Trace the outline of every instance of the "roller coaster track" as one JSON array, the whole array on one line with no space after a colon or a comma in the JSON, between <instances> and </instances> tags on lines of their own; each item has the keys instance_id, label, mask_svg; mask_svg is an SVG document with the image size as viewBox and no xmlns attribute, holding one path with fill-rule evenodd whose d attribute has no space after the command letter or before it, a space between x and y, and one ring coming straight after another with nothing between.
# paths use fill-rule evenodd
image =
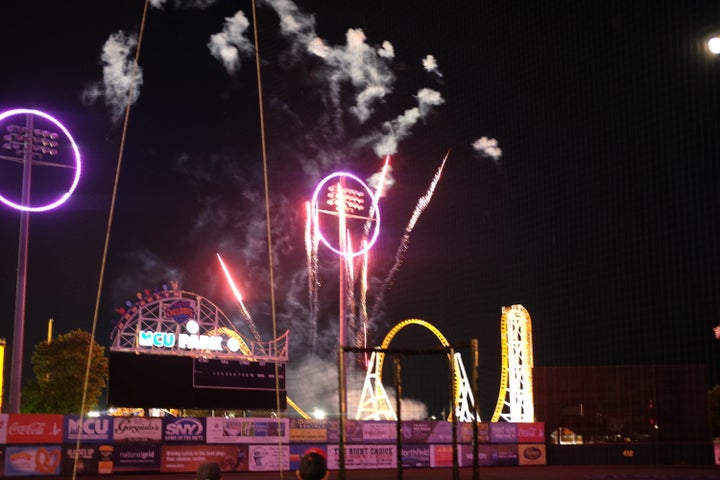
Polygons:
<instances>
[{"instance_id":1,"label":"roller coaster track","mask_svg":"<svg viewBox=\"0 0 720 480\"><path fill-rule=\"evenodd\" d=\"M371 359L357 411L356 419L395 420L396 416L394 412L382 385L382 370L385 354L381 351L372 353ZM454 358L453 376L454 406L457 417L462 421L471 421L473 417L474 405L473 397L461 359L460 353L455 353ZM425 328L435 335L443 347L450 347L449 343L443 334L430 323L424 320L414 318L402 321L397 324L388 332L380 346L380 350L386 350L397 333L408 325L417 325Z\"/></svg>"},{"instance_id":2,"label":"roller coaster track","mask_svg":"<svg viewBox=\"0 0 720 480\"><path fill-rule=\"evenodd\" d=\"M513 305L509 307L503 307L501 319L501 353L502 357L500 385L498 399L490 422L496 422L502 419L509 422L534 422L534 406L532 377L533 359L531 319L526 309L521 305Z\"/></svg>"}]
</instances>

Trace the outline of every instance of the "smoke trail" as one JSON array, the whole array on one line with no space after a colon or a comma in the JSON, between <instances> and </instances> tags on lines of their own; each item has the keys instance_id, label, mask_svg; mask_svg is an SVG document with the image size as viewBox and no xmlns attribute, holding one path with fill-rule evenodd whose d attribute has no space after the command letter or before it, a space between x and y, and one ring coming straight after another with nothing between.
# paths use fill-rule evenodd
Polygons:
<instances>
[{"instance_id":1,"label":"smoke trail","mask_svg":"<svg viewBox=\"0 0 720 480\"><path fill-rule=\"evenodd\" d=\"M219 253L216 254L229 284L240 306L241 311L246 319L254 337L258 342L262 342L262 339L258 332L254 322L249 312L245 306L240 293L237 287Z\"/></svg>"},{"instance_id":2,"label":"smoke trail","mask_svg":"<svg viewBox=\"0 0 720 480\"><path fill-rule=\"evenodd\" d=\"M448 150L440 166L436 172L425 194L419 198L414 211L406 227L395 257L395 262L382 284L378 298L374 304L371 319L375 321L380 310L384 303L384 293L392 282L404 259L404 255L408 248L410 235L416 224L420 216L428 205L434 193L436 187L441 177L444 166L449 156L450 150Z\"/></svg>"},{"instance_id":3,"label":"smoke trail","mask_svg":"<svg viewBox=\"0 0 720 480\"><path fill-rule=\"evenodd\" d=\"M235 74L240 70L241 62L241 57L246 58L252 55L254 51L254 44L244 35L250 25L250 22L242 11L238 11L233 17L227 18L222 32L212 35L207 45L211 53L214 57L222 62L229 74Z\"/></svg>"},{"instance_id":4,"label":"smoke trail","mask_svg":"<svg viewBox=\"0 0 720 480\"><path fill-rule=\"evenodd\" d=\"M143 83L142 69L139 65L134 73L134 64L133 53L138 41L137 35L129 35L122 31L119 31L110 35L103 47L101 58L103 65L103 83L96 82L87 87L81 94L81 100L86 105L90 105L102 98L106 106L110 108L112 120L117 123L122 119L128 100L128 95L132 88L131 104L135 103L139 97L139 88Z\"/></svg>"},{"instance_id":5,"label":"smoke trail","mask_svg":"<svg viewBox=\"0 0 720 480\"><path fill-rule=\"evenodd\" d=\"M481 157L488 157L492 159L494 163L499 164L502 153L502 149L498 146L498 142L496 139L483 136L473 142L472 147Z\"/></svg>"}]
</instances>

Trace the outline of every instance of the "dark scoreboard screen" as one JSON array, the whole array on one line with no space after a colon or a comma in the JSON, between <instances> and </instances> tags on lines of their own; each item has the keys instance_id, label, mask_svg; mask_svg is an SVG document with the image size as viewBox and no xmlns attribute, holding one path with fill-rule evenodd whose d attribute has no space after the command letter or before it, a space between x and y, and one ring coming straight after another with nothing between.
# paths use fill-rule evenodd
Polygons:
<instances>
[{"instance_id":1,"label":"dark scoreboard screen","mask_svg":"<svg viewBox=\"0 0 720 480\"><path fill-rule=\"evenodd\" d=\"M275 391L275 389L285 390L285 366L279 364L242 361L236 360L195 358L194 365L193 385L197 388L242 389Z\"/></svg>"},{"instance_id":2,"label":"dark scoreboard screen","mask_svg":"<svg viewBox=\"0 0 720 480\"><path fill-rule=\"evenodd\" d=\"M110 351L109 360L108 405L116 407L223 409L278 409L276 387L279 393L280 409L286 409L285 364L265 362L195 358L186 356L143 354Z\"/></svg>"}]
</instances>

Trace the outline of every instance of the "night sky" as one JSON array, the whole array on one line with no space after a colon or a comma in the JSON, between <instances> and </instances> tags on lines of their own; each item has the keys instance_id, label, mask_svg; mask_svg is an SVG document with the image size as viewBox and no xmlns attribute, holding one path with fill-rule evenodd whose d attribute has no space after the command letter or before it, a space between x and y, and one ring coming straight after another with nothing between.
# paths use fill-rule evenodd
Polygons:
<instances>
[{"instance_id":1,"label":"night sky","mask_svg":"<svg viewBox=\"0 0 720 480\"><path fill-rule=\"evenodd\" d=\"M707 52L705 40L720 27L720 6L715 2L451 2L422 4L374 0L361 2L281 1L257 2L257 19L275 266L277 330L290 329L289 395L305 406L324 394L297 391L310 375L318 388L335 388L323 371L337 343L337 258L321 250L321 311L316 355L311 354L304 238L304 203L322 177L341 168L365 179L380 171L384 154L392 155L392 184L381 201L381 235L371 254L371 344L379 344L391 326L410 317L432 322L453 344L480 339L481 411L486 418L494 407L498 384L500 307L521 303L532 316L535 360L537 366L706 363L710 385L720 382L720 346L711 329L720 323L718 220L720 216L720 59ZM25 353L45 338L48 318L54 318L55 334L92 326L116 169L122 159L97 323L97 342L108 347L116 310L139 291L178 279L183 289L207 296L240 322L240 315L214 256L219 251L238 279L248 308L265 339L272 331L264 203L263 158L254 49L252 11L250 1L171 1L149 6L140 51L141 78L124 135L126 89L114 97L107 74L114 63L101 55L110 38L116 40L115 59L134 59L145 2L10 2L2 6L0 108L40 108L64 123L77 141L85 164L77 191L59 210L31 214ZM19 214L0 204L0 337L12 341ZM397 275L385 285L407 223L447 152L448 159L433 196L413 229ZM207 45L232 19L239 30L225 30L238 62L225 64ZM419 328L400 332L395 346L437 346L436 338ZM6 163L0 163L0 183L13 194ZM475 148L482 136L501 150ZM363 111L360 93L375 92Z\"/></svg>"}]
</instances>

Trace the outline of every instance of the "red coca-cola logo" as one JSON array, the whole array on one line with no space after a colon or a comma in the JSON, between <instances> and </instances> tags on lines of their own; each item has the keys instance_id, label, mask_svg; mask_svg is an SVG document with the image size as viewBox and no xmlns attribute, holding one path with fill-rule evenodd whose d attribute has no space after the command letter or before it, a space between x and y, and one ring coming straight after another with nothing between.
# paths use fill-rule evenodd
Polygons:
<instances>
[{"instance_id":1,"label":"red coca-cola logo","mask_svg":"<svg viewBox=\"0 0 720 480\"><path fill-rule=\"evenodd\" d=\"M34 422L27 424L12 422L9 427L8 433L14 435L23 435L27 436L34 435L45 435L45 422Z\"/></svg>"}]
</instances>

